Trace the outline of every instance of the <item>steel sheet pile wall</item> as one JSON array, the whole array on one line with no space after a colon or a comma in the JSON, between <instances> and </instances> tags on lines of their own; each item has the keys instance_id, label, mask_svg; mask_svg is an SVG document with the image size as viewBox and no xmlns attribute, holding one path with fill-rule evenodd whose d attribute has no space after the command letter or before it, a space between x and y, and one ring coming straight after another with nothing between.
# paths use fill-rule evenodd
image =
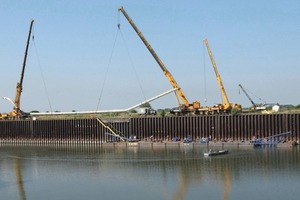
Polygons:
<instances>
[{"instance_id":1,"label":"steel sheet pile wall","mask_svg":"<svg viewBox=\"0 0 300 200\"><path fill-rule=\"evenodd\" d=\"M149 139L154 140L170 140L175 137L178 137L182 139L189 136L193 138L201 137L203 136L207 136L211 134L211 130L214 125L213 124L215 117L213 116L189 117L191 116L180 116L178 117L156 117L132 118L130 123L132 131L132 135L135 135L141 138Z\"/></svg>"},{"instance_id":2,"label":"steel sheet pile wall","mask_svg":"<svg viewBox=\"0 0 300 200\"><path fill-rule=\"evenodd\" d=\"M254 137L261 138L284 132L291 131L299 137L299 128L293 128L291 123L289 124L290 119L292 115L278 114L274 114L272 115L252 115L230 116L218 116L215 123L216 125L216 130L213 136L220 139L231 140L249 140ZM299 121L298 124L299 127Z\"/></svg>"},{"instance_id":3,"label":"steel sheet pile wall","mask_svg":"<svg viewBox=\"0 0 300 200\"><path fill-rule=\"evenodd\" d=\"M265 137L284 132L291 131L293 134L287 139L295 140L300 139L300 114L273 114L271 115L249 115L227 116L196 116L162 117L140 117L128 119L110 119L108 123L116 132L126 137L135 136L141 139L158 141L165 140L170 140L175 137L181 138L190 137L195 140L204 137L210 137L217 140L231 140L235 141L246 140L251 140L253 136L258 137ZM7 142L18 143L22 142L43 143L98 143L114 141L114 137L105 134L108 130L101 125L96 119L73 119L69 120L40 120L4 121L0 121L0 142Z\"/></svg>"},{"instance_id":4,"label":"steel sheet pile wall","mask_svg":"<svg viewBox=\"0 0 300 200\"><path fill-rule=\"evenodd\" d=\"M211 136L213 139L231 141L250 140L254 137L265 137L284 132L290 131L294 134L288 138L293 140L300 139L300 114L288 114L254 115L243 115L231 116L227 115L212 116L166 117L153 117L135 118L131 119L131 123L132 135L136 135L142 138L157 140L164 140L168 139L170 140L175 137L178 137L182 139L189 136L194 139Z\"/></svg>"},{"instance_id":5,"label":"steel sheet pile wall","mask_svg":"<svg viewBox=\"0 0 300 200\"><path fill-rule=\"evenodd\" d=\"M29 120L15 121L0 121L0 142L5 143L7 142L12 143L57 143L55 144L64 143L100 143L112 140L112 137L105 134L108 130L98 123L97 119L76 119L72 120L37 120L33 121ZM114 122L109 124L117 130L128 133L129 131L129 126L128 122Z\"/></svg>"}]
</instances>

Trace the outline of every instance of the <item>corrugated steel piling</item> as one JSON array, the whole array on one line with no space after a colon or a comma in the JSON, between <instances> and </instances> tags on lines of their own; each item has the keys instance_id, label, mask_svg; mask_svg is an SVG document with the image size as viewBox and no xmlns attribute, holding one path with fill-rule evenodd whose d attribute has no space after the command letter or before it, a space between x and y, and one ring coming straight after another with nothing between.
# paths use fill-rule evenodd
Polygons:
<instances>
[{"instance_id":1,"label":"corrugated steel piling","mask_svg":"<svg viewBox=\"0 0 300 200\"><path fill-rule=\"evenodd\" d=\"M231 116L227 115L209 116L184 116L162 117L138 117L126 119L107 119L107 123L120 134L125 137L135 136L140 139L153 142L170 141L175 137L182 139L186 137L191 137L194 141L204 137L210 137L214 140L219 141L243 141L250 140L254 137L267 137L279 133L291 131L292 135L287 136L289 140L300 140L300 114L273 114L269 115L255 114L248 115L243 115ZM115 141L115 137L105 134L108 130L104 127L95 119L58 119L56 120L27 120L5 121L0 121L0 143L27 144L35 144L46 145L50 144L61 145L70 144L93 145L100 145L104 143Z\"/></svg>"}]
</instances>

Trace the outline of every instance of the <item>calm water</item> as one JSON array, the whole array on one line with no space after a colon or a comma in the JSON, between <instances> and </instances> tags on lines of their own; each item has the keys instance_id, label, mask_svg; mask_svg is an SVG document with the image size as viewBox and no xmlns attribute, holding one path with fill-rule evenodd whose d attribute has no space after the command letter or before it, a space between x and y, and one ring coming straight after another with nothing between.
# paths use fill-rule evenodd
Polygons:
<instances>
[{"instance_id":1,"label":"calm water","mask_svg":"<svg viewBox=\"0 0 300 200\"><path fill-rule=\"evenodd\" d=\"M125 147L121 146L95 147L27 147L18 147L0 146L0 199L73 199L140 199L144 200L161 199L195 199L216 200L221 199L244 200L275 199L296 200L300 199L300 148L260 148L256 149L230 148L229 154L211 158L204 158L203 153L207 148L198 146L164 147Z\"/></svg>"}]
</instances>

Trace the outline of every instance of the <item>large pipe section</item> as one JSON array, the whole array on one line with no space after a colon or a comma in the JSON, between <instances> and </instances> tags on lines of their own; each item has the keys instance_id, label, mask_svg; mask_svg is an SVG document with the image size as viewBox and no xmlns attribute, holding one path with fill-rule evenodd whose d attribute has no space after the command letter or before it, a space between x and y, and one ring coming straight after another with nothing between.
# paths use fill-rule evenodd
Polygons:
<instances>
[{"instance_id":1,"label":"large pipe section","mask_svg":"<svg viewBox=\"0 0 300 200\"><path fill-rule=\"evenodd\" d=\"M33 116L42 115L66 115L83 114L94 114L109 113L124 112L128 112L146 103L152 102L153 101L166 95L176 91L179 88L174 88L172 89L167 91L163 93L149 99L140 103L125 109L104 110L94 111L90 111L66 112L56 112L38 113L31 113L29 114Z\"/></svg>"}]
</instances>

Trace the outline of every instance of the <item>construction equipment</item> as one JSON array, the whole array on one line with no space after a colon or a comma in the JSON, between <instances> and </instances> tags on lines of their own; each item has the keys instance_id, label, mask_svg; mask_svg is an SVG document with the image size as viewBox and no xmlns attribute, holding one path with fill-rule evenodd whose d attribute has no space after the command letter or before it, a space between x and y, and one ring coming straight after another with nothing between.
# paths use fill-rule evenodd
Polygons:
<instances>
[{"instance_id":1,"label":"construction equipment","mask_svg":"<svg viewBox=\"0 0 300 200\"><path fill-rule=\"evenodd\" d=\"M125 17L133 28L143 42L158 64L172 86L174 88L178 88L178 90L176 90L176 98L179 106L179 110L174 112L179 115L192 114L198 114L202 111L200 107L200 102L198 101L192 102L194 103L189 103L182 90L171 74L165 66L164 64L153 49L142 33L137 27L134 23L133 21L126 12L122 6L117 9L122 12ZM204 108L203 111L208 109Z\"/></svg>"},{"instance_id":2,"label":"construction equipment","mask_svg":"<svg viewBox=\"0 0 300 200\"><path fill-rule=\"evenodd\" d=\"M225 103L219 104L211 108L211 110L220 113L231 113L232 109L237 109L238 113L242 111L241 105L239 104L234 104L229 102L225 89L223 85L221 77L219 73L215 62L210 48L208 43L207 39L205 39L203 40L207 48L208 53L210 57L215 73L217 81L219 85L220 89L224 102Z\"/></svg>"},{"instance_id":3,"label":"construction equipment","mask_svg":"<svg viewBox=\"0 0 300 200\"><path fill-rule=\"evenodd\" d=\"M250 109L250 111L261 111L263 115L264 114L268 114L275 113L279 111L280 107L278 103L267 103L262 99L258 97L256 97L260 99L260 100L264 102L259 104L255 103L254 102L250 97L249 95L241 84L239 84L239 86L250 101L253 106Z\"/></svg>"},{"instance_id":4,"label":"construction equipment","mask_svg":"<svg viewBox=\"0 0 300 200\"><path fill-rule=\"evenodd\" d=\"M16 119L25 118L31 116L27 113L23 112L20 108L20 103L21 95L23 87L23 81L26 63L28 51L31 35L31 33L33 25L34 20L31 20L29 32L26 46L24 59L23 61L23 65L20 80L17 84L16 89L16 93L14 103L9 98L5 97L5 99L11 101L11 103L13 103L14 106L13 109L13 111L7 114L0 114L0 119Z\"/></svg>"},{"instance_id":5,"label":"construction equipment","mask_svg":"<svg viewBox=\"0 0 300 200\"><path fill-rule=\"evenodd\" d=\"M256 147L266 145L277 145L279 143L285 143L286 141L286 137L289 137L287 136L293 133L290 131L286 131L288 132L285 132L277 134L262 138L255 138L249 142L255 146L253 147Z\"/></svg>"},{"instance_id":6,"label":"construction equipment","mask_svg":"<svg viewBox=\"0 0 300 200\"><path fill-rule=\"evenodd\" d=\"M257 106L248 94L242 86L241 84L237 85L239 86L247 97L250 101L253 106L254 110Z\"/></svg>"},{"instance_id":7,"label":"construction equipment","mask_svg":"<svg viewBox=\"0 0 300 200\"><path fill-rule=\"evenodd\" d=\"M254 102L246 91L242 86L241 84L237 85L239 86L250 101L253 106L252 105L251 110L266 110L266 106L257 104L255 103Z\"/></svg>"}]
</instances>

